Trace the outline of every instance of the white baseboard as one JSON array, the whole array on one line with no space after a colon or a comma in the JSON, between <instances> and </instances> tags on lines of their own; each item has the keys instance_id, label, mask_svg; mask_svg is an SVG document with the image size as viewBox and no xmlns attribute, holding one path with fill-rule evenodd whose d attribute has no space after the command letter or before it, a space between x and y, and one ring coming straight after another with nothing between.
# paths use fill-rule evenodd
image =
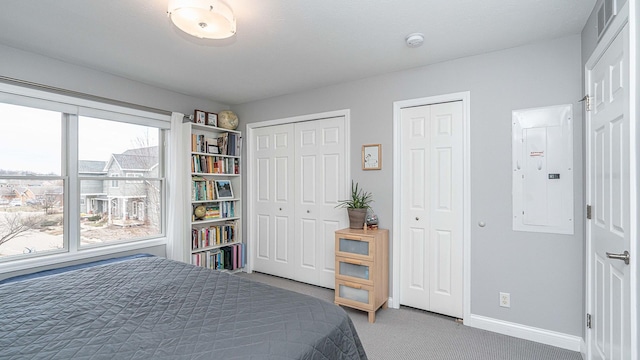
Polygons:
<instances>
[{"instance_id":1,"label":"white baseboard","mask_svg":"<svg viewBox=\"0 0 640 360\"><path fill-rule=\"evenodd\" d=\"M464 325L498 333L518 338L536 342L586 354L582 351L587 348L584 344L584 340L580 337L519 324L477 315L472 315L464 319Z\"/></svg>"}]
</instances>

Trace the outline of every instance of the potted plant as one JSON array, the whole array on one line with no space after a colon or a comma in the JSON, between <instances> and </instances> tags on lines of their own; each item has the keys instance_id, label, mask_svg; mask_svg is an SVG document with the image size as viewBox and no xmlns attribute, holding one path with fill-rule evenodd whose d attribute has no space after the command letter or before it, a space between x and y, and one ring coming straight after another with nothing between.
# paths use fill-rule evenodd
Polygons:
<instances>
[{"instance_id":1,"label":"potted plant","mask_svg":"<svg viewBox=\"0 0 640 360\"><path fill-rule=\"evenodd\" d=\"M371 193L365 191L352 181L351 192L351 197L348 199L338 201L336 208L346 208L348 212L350 223L350 228L355 229L363 229L367 212L370 207L370 203L373 201Z\"/></svg>"}]
</instances>

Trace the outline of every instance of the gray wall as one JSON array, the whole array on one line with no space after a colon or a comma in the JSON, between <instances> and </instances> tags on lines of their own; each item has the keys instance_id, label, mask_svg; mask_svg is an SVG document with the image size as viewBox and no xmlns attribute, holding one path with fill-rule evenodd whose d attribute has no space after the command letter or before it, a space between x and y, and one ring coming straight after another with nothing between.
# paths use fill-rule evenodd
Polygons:
<instances>
[{"instance_id":1,"label":"gray wall","mask_svg":"<svg viewBox=\"0 0 640 360\"><path fill-rule=\"evenodd\" d=\"M582 128L580 120L575 122L574 135L575 232L574 236L518 232L511 231L511 110L569 103L574 104L574 118L581 119L583 110L576 101L581 97L581 62L580 37L576 36L465 58L290 95L233 106L241 121L241 130L248 123L342 109L351 109L351 171L353 179L374 195L374 210L380 216L380 227L392 229L392 198L391 194L393 169L392 106L395 101L466 91L471 94L471 310L475 314L582 337L583 299L583 272L582 170ZM360 171L360 154L361 144L382 143L383 169L379 171ZM511 309L498 307L499 292L511 292ZM476 225L481 220L488 225L482 229Z\"/></svg>"},{"instance_id":2,"label":"gray wall","mask_svg":"<svg viewBox=\"0 0 640 360\"><path fill-rule=\"evenodd\" d=\"M23 80L87 94L168 111L180 112L186 114L192 114L195 108L215 112L228 109L228 105L208 100L189 96L145 84L102 72L64 62L47 57L5 46L0 44L0 76Z\"/></svg>"}]
</instances>

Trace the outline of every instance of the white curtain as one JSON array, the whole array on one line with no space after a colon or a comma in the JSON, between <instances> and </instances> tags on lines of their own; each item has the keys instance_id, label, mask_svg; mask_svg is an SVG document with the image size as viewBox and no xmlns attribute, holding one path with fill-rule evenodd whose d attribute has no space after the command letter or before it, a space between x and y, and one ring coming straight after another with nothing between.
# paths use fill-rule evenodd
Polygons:
<instances>
[{"instance_id":1,"label":"white curtain","mask_svg":"<svg viewBox=\"0 0 640 360\"><path fill-rule=\"evenodd\" d=\"M188 262L186 255L187 239L191 237L188 232L188 227L186 223L185 209L187 198L186 194L187 184L186 180L188 172L187 163L185 160L187 146L183 128L184 128L183 122L184 114L173 112L171 116L171 129L169 139L169 157L167 173L168 173L167 180L168 181L167 192L168 202L167 207L168 211L167 216L167 258L179 261Z\"/></svg>"}]
</instances>

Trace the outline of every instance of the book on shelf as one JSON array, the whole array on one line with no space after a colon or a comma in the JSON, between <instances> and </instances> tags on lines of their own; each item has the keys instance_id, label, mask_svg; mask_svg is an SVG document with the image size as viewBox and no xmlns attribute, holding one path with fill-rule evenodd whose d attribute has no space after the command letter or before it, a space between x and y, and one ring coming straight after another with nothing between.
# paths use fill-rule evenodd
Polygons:
<instances>
[{"instance_id":1,"label":"book on shelf","mask_svg":"<svg viewBox=\"0 0 640 360\"><path fill-rule=\"evenodd\" d=\"M203 267L219 270L234 270L244 268L246 264L245 261L246 246L242 243L238 243L216 249L199 252L192 254L192 264Z\"/></svg>"},{"instance_id":2,"label":"book on shelf","mask_svg":"<svg viewBox=\"0 0 640 360\"><path fill-rule=\"evenodd\" d=\"M207 205L205 208L205 214L204 218L205 220L216 219L221 217L220 209L220 205L216 203L216 204Z\"/></svg>"},{"instance_id":3,"label":"book on shelf","mask_svg":"<svg viewBox=\"0 0 640 360\"><path fill-rule=\"evenodd\" d=\"M201 201L214 200L216 199L215 184L214 180L207 179L203 177L199 176L192 176L191 199L193 201Z\"/></svg>"},{"instance_id":4,"label":"book on shelf","mask_svg":"<svg viewBox=\"0 0 640 360\"><path fill-rule=\"evenodd\" d=\"M236 234L237 221L233 220L232 221L228 221L223 224L210 226L201 228L192 228L192 250L196 250L214 246L232 243L238 241Z\"/></svg>"},{"instance_id":5,"label":"book on shelf","mask_svg":"<svg viewBox=\"0 0 640 360\"><path fill-rule=\"evenodd\" d=\"M242 135L234 133L222 132L218 137L214 138L199 134L192 134L191 143L191 152L214 154L233 156L240 156L242 149Z\"/></svg>"},{"instance_id":6,"label":"book on shelf","mask_svg":"<svg viewBox=\"0 0 640 360\"><path fill-rule=\"evenodd\" d=\"M231 218L235 216L235 202L231 201L225 201L220 203L220 209L221 217L227 218Z\"/></svg>"},{"instance_id":7,"label":"book on shelf","mask_svg":"<svg viewBox=\"0 0 640 360\"><path fill-rule=\"evenodd\" d=\"M240 168L239 160L236 158L223 157L210 155L192 154L192 173L213 174L239 174Z\"/></svg>"},{"instance_id":8,"label":"book on shelf","mask_svg":"<svg viewBox=\"0 0 640 360\"><path fill-rule=\"evenodd\" d=\"M242 138L239 134L233 133L222 133L217 139L217 145L219 149L220 154L231 156L240 156L242 148Z\"/></svg>"}]
</instances>

